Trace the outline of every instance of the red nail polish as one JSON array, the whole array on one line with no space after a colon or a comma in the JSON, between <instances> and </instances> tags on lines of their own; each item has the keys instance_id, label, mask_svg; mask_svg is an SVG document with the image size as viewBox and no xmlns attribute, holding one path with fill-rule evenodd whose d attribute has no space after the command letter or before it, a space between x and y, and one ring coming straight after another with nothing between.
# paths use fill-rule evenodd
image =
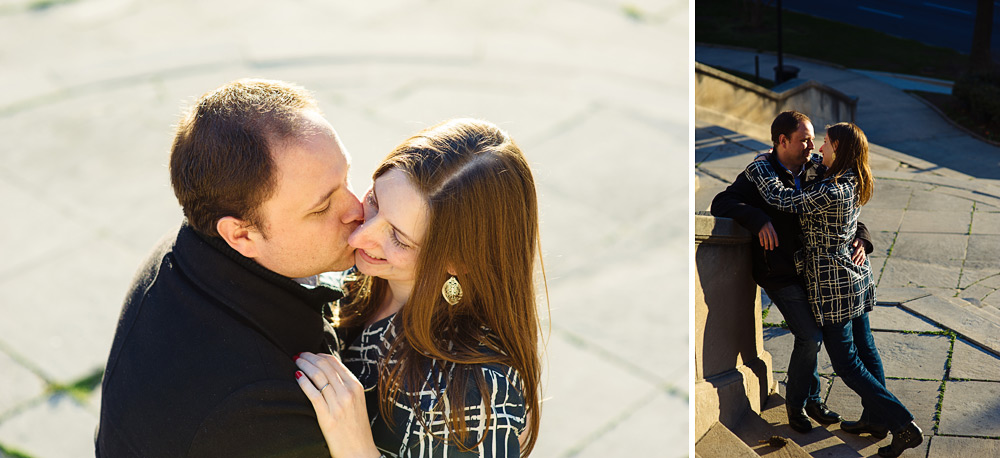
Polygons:
<instances>
[{"instance_id":1,"label":"red nail polish","mask_svg":"<svg viewBox=\"0 0 1000 458\"><path fill-rule=\"evenodd\" d=\"M305 375L300 371L296 371L295 374L296 379L298 379Z\"/></svg>"},{"instance_id":2,"label":"red nail polish","mask_svg":"<svg viewBox=\"0 0 1000 458\"><path fill-rule=\"evenodd\" d=\"M293 361L298 361L296 360L300 359L300 356L297 355L293 357Z\"/></svg>"}]
</instances>

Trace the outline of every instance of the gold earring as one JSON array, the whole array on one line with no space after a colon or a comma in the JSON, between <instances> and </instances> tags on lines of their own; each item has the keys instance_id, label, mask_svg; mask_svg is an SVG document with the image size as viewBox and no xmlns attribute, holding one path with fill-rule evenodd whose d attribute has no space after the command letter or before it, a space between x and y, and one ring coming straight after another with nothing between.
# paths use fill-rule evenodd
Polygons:
<instances>
[{"instance_id":1,"label":"gold earring","mask_svg":"<svg viewBox=\"0 0 1000 458\"><path fill-rule=\"evenodd\" d=\"M444 284L442 288L442 295L449 304L453 306L457 304L461 299L463 295L462 287L455 276L451 276Z\"/></svg>"}]
</instances>

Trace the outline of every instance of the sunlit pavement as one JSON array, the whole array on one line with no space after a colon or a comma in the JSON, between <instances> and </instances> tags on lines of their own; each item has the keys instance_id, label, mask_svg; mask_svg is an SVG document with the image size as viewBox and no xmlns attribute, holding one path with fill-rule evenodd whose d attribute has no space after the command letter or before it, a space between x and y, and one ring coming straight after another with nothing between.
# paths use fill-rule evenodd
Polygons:
<instances>
[{"instance_id":1,"label":"sunlit pavement","mask_svg":"<svg viewBox=\"0 0 1000 458\"><path fill-rule=\"evenodd\" d=\"M29 457L91 457L100 401L99 382L123 298L135 268L156 240L179 224L181 216L169 186L166 164L173 126L185 102L229 80L250 76L290 80L311 89L352 155L354 188L367 188L370 170L393 146L421 128L447 118L470 115L493 121L509 131L532 161L541 203L542 244L551 310L541 436L534 456L685 456L688 450L688 311L687 296L688 128L687 1L638 1L623 5L609 0L483 1L292 2L88 0L24 1L0 0L0 137L3 141L0 179L0 347L0 448Z\"/></svg>"}]
</instances>

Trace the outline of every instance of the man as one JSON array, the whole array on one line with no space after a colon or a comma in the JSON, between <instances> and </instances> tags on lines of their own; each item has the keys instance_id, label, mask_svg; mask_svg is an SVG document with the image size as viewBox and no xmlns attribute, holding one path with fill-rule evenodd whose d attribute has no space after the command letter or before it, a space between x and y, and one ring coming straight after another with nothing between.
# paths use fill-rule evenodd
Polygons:
<instances>
[{"instance_id":1,"label":"man","mask_svg":"<svg viewBox=\"0 0 1000 458\"><path fill-rule=\"evenodd\" d=\"M782 212L767 203L743 171L733 184L714 198L711 209L712 215L732 218L752 233L757 235L759 242L752 251L754 279L781 312L794 338L794 344L788 366L786 389L786 407L789 425L797 431L805 433L813 428L808 416L823 424L831 424L841 421L841 417L827 408L820 395L820 380L817 370L817 357L822 341L822 333L816 323L807 297L803 279L796 271L793 255L802 245L800 238L801 231L798 215ZM788 111L779 114L770 126L774 153L767 155L766 161L775 170L786 186L800 189L823 177L826 168L809 160L814 146L814 131L810 119L800 112ZM854 244L853 261L860 264L873 249L867 229L859 222Z\"/></svg>"},{"instance_id":2,"label":"man","mask_svg":"<svg viewBox=\"0 0 1000 458\"><path fill-rule=\"evenodd\" d=\"M314 283L318 273L346 269L354 264L354 254L346 239L362 221L362 206L348 184L349 157L332 127L321 115L314 99L302 88L277 81L236 80L202 96L179 123L170 157L171 184L187 219L178 231L160 244L141 267L125 300L103 379L101 416L95 443L97 456L175 457L180 456L330 456L310 404L296 383L294 357L304 351L330 353L337 349L336 336L322 314L342 293Z\"/></svg>"}]
</instances>

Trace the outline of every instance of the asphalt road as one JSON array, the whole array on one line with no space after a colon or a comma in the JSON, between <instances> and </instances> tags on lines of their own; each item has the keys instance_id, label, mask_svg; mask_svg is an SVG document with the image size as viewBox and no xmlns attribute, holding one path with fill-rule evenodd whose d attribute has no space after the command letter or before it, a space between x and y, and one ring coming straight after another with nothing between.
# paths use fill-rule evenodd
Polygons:
<instances>
[{"instance_id":1,"label":"asphalt road","mask_svg":"<svg viewBox=\"0 0 1000 458\"><path fill-rule=\"evenodd\" d=\"M976 0L782 0L784 9L877 30L899 37L917 40L926 44L950 48L963 53L970 53L976 8ZM1000 59L1000 32L997 22L1000 11L1000 2L994 2L994 22L991 49L995 59Z\"/></svg>"}]
</instances>

